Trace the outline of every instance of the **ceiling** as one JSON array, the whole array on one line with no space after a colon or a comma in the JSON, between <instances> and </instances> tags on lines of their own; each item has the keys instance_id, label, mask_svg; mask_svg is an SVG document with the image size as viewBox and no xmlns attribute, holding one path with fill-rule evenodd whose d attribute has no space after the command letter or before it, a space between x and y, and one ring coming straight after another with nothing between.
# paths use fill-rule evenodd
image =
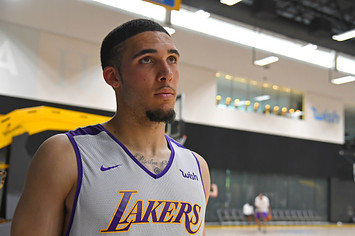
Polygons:
<instances>
[{"instance_id":1,"label":"ceiling","mask_svg":"<svg viewBox=\"0 0 355 236\"><path fill-rule=\"evenodd\" d=\"M183 4L194 8L201 9L219 16L240 22L276 33L284 35L291 38L300 40L338 51L355 57L355 38L341 42L332 40L331 36L335 34L341 33L355 28L355 0L244 0L236 5L230 6L221 4L219 0L182 0ZM348 106L346 110L346 133L347 131L346 141L349 142L354 139L355 131L355 107Z\"/></svg>"},{"instance_id":2,"label":"ceiling","mask_svg":"<svg viewBox=\"0 0 355 236\"><path fill-rule=\"evenodd\" d=\"M263 29L314 44L348 54L349 55L355 56L355 38L341 42L335 41L331 39L332 35L344 32L355 28L355 0L245 0L232 6L221 4L219 0L182 0L182 4L195 8L204 10L217 15Z\"/></svg>"}]
</instances>

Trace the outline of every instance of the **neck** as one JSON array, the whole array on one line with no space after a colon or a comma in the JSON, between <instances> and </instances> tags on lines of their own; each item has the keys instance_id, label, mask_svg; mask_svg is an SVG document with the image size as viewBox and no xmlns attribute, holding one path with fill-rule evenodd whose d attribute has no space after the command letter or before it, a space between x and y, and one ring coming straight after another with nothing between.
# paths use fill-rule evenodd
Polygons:
<instances>
[{"instance_id":1,"label":"neck","mask_svg":"<svg viewBox=\"0 0 355 236\"><path fill-rule=\"evenodd\" d=\"M135 152L146 153L144 154L155 156L156 153L168 147L165 137L165 123L161 122L152 122L147 119L143 121L139 121L129 118L120 117L116 114L111 120L104 124L103 123L104 127L126 146L132 153Z\"/></svg>"}]
</instances>

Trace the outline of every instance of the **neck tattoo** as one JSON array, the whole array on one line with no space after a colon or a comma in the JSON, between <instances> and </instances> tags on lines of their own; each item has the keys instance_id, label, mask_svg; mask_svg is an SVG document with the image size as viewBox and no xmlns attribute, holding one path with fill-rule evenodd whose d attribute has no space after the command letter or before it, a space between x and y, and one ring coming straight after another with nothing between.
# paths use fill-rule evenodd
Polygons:
<instances>
[{"instance_id":1,"label":"neck tattoo","mask_svg":"<svg viewBox=\"0 0 355 236\"><path fill-rule=\"evenodd\" d=\"M135 153L137 154L134 154L134 157L138 158L136 159L138 160L149 169L152 169L155 174L158 174L162 172L166 166L167 166L168 162L167 160L159 161L155 161L152 157L151 159L144 157L145 156L139 153Z\"/></svg>"}]
</instances>

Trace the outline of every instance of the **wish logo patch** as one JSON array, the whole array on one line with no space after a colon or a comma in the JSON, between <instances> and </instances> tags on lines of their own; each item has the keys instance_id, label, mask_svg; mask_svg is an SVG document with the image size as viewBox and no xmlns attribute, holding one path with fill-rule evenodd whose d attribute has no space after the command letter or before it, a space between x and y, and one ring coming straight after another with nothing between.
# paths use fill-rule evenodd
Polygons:
<instances>
[{"instance_id":1,"label":"wish logo patch","mask_svg":"<svg viewBox=\"0 0 355 236\"><path fill-rule=\"evenodd\" d=\"M184 172L183 170L179 169L182 174L183 177L185 178L189 178L189 179L198 181L198 177L193 171L192 173L188 171L189 172Z\"/></svg>"}]
</instances>

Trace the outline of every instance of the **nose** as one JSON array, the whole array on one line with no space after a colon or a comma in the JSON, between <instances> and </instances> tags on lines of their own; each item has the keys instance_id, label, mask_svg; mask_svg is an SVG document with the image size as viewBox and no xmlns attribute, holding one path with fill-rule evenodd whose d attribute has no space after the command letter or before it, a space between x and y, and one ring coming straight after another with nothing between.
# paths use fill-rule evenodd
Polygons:
<instances>
[{"instance_id":1,"label":"nose","mask_svg":"<svg viewBox=\"0 0 355 236\"><path fill-rule=\"evenodd\" d=\"M173 71L170 64L166 62L164 62L160 63L160 64L158 76L158 81L160 82L167 81L171 81L173 79L174 75Z\"/></svg>"}]
</instances>

